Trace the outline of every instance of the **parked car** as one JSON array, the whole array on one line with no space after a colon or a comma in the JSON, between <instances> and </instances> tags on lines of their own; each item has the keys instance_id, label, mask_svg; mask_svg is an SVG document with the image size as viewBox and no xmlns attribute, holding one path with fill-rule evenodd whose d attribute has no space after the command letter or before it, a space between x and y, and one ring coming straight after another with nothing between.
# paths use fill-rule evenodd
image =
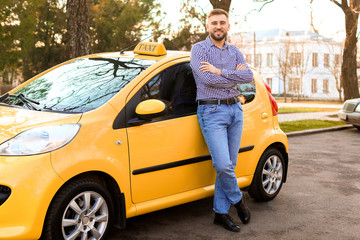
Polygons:
<instances>
[{"instance_id":1,"label":"parked car","mask_svg":"<svg viewBox=\"0 0 360 240\"><path fill-rule=\"evenodd\" d=\"M354 99L346 100L343 105L342 109L338 111L338 115L339 119L351 124L355 127L360 130L360 98L356 98L358 99Z\"/></svg>"},{"instance_id":2,"label":"parked car","mask_svg":"<svg viewBox=\"0 0 360 240\"><path fill-rule=\"evenodd\" d=\"M194 79L189 65L190 57L189 52L167 51L162 44L141 43L132 51L97 54L76 58L47 70L0 97L0 239L59 239L105 239L112 224L125 228L126 219L139 215L211 196L214 192L215 175L210 156L197 122ZM276 197L287 177L288 159L288 141L278 122L276 101L271 97L270 89L253 68L254 82L237 87L242 93L244 116L244 128L236 171L239 187L247 190L252 197L261 201L267 201ZM187 102L182 102L175 97L179 95L186 96ZM175 91L171 85L176 85L181 91Z\"/></svg>"}]
</instances>

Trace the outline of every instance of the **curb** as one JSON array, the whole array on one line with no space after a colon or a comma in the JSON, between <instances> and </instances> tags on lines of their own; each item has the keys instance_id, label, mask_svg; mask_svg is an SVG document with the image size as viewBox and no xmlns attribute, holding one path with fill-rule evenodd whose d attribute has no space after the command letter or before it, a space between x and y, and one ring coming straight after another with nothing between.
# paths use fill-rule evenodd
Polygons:
<instances>
[{"instance_id":1,"label":"curb","mask_svg":"<svg viewBox=\"0 0 360 240\"><path fill-rule=\"evenodd\" d=\"M286 133L287 137L297 136L306 135L314 134L318 133L334 131L344 130L345 129L351 128L354 127L350 124L346 125L327 128L315 129L311 129L302 131L292 132Z\"/></svg>"}]
</instances>

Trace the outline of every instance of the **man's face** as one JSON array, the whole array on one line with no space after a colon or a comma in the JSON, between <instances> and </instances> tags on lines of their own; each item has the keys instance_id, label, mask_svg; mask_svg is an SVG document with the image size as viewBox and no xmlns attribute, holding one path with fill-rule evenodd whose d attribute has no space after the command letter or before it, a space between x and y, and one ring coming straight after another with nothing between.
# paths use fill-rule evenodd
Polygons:
<instances>
[{"instance_id":1,"label":"man's face","mask_svg":"<svg viewBox=\"0 0 360 240\"><path fill-rule=\"evenodd\" d=\"M217 41L222 41L227 35L228 30L229 32L230 26L227 18L225 15L221 14L222 15L214 15L209 18L208 19L207 26L207 30L209 33L211 38Z\"/></svg>"}]
</instances>

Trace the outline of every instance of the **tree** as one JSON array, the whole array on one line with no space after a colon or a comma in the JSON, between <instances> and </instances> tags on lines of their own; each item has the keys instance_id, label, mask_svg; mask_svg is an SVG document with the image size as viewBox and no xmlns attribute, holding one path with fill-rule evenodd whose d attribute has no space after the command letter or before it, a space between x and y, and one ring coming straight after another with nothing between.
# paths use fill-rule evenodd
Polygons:
<instances>
[{"instance_id":1,"label":"tree","mask_svg":"<svg viewBox=\"0 0 360 240\"><path fill-rule=\"evenodd\" d=\"M278 60L279 71L278 71L283 81L283 92L284 102L288 101L287 100L287 90L286 92L287 86L286 88L288 77L293 73L293 69L291 65L291 59L292 43L288 33L287 33L285 38L281 41L281 47L275 50L276 51L277 51L276 55L277 62Z\"/></svg>"},{"instance_id":2,"label":"tree","mask_svg":"<svg viewBox=\"0 0 360 240\"><path fill-rule=\"evenodd\" d=\"M329 63L325 66L333 77L334 77L335 81L336 88L338 92L339 96L339 101L342 101L342 99L343 85L340 78L341 73L340 64L341 60L340 59L342 47L338 48L330 42L328 45L329 52L332 56L331 58L329 55Z\"/></svg>"},{"instance_id":3,"label":"tree","mask_svg":"<svg viewBox=\"0 0 360 240\"><path fill-rule=\"evenodd\" d=\"M231 3L231 0L209 0L212 5L214 9L217 8L223 9L224 10L228 12L229 12Z\"/></svg>"},{"instance_id":4,"label":"tree","mask_svg":"<svg viewBox=\"0 0 360 240\"><path fill-rule=\"evenodd\" d=\"M64 48L61 37L64 31L65 15L64 10L58 6L58 0L32 0L34 1L21 0L17 1L7 1L5 5L1 6L1 10L8 13L7 26L11 31L6 33L7 40L13 44L6 48L8 54L16 58L9 61L1 56L2 61L7 62L6 69L12 65L18 68L21 64L22 74L24 79L30 78L36 74L64 60L63 54Z\"/></svg>"},{"instance_id":5,"label":"tree","mask_svg":"<svg viewBox=\"0 0 360 240\"><path fill-rule=\"evenodd\" d=\"M343 60L341 68L341 82L343 83L344 93L344 100L355 98L359 98L359 88L357 76L357 63L356 59L357 51L357 32L358 22L360 7L360 0L341 0L341 2L336 0L329 0L336 5L341 8L345 15L345 21L346 35L343 53Z\"/></svg>"},{"instance_id":6,"label":"tree","mask_svg":"<svg viewBox=\"0 0 360 240\"><path fill-rule=\"evenodd\" d=\"M156 11L159 6L154 0L129 0L125 1L113 0L102 0L92 6L90 10L91 20L91 28L93 29L91 32L91 42L94 52L112 51L121 50L130 46L135 47L136 43L143 40L142 33L145 29L147 34L151 36L158 37L158 30L159 22L154 22L154 16L160 14Z\"/></svg>"},{"instance_id":7,"label":"tree","mask_svg":"<svg viewBox=\"0 0 360 240\"><path fill-rule=\"evenodd\" d=\"M183 4L181 10L184 14L184 17L179 21L182 23L182 27L178 31L174 33L168 33L168 35L171 35L171 38L167 37L162 41L167 49L182 50L190 50L193 44L199 41L203 40L207 37L206 28L207 14L202 7L196 4L193 4L193 0L183 0ZM168 29L170 29L170 25Z\"/></svg>"},{"instance_id":8,"label":"tree","mask_svg":"<svg viewBox=\"0 0 360 240\"><path fill-rule=\"evenodd\" d=\"M88 11L87 0L67 0L66 8L67 10L67 22L68 40L68 44L69 58L74 58L79 56L86 55L90 53L90 45L89 24L89 20Z\"/></svg>"}]
</instances>

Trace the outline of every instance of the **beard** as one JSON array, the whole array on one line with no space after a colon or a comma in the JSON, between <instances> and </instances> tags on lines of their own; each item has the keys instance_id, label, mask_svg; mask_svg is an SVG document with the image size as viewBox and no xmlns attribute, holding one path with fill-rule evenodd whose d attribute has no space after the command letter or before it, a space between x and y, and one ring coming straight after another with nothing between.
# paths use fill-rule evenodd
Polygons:
<instances>
[{"instance_id":1,"label":"beard","mask_svg":"<svg viewBox=\"0 0 360 240\"><path fill-rule=\"evenodd\" d=\"M227 35L227 33L222 33L222 34L217 36L216 33L210 33L210 37L215 40L217 41L221 41L225 39L226 39Z\"/></svg>"}]
</instances>

